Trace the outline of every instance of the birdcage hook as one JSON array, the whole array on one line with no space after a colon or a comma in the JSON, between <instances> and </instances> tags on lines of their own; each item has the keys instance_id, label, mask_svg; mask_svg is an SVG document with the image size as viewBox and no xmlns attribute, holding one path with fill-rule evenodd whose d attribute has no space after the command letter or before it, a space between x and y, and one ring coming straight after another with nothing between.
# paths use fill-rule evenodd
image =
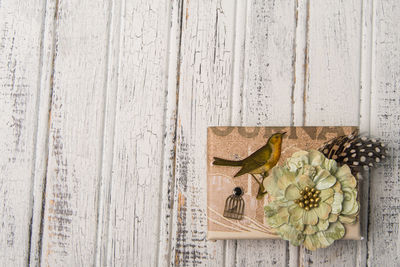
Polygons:
<instances>
[{"instance_id":1,"label":"birdcage hook","mask_svg":"<svg viewBox=\"0 0 400 267\"><path fill-rule=\"evenodd\" d=\"M233 194L231 195L226 199L224 213L224 217L233 219L240 220L243 218L244 210L245 203L242 197L244 190L240 187L235 187L233 190Z\"/></svg>"}]
</instances>

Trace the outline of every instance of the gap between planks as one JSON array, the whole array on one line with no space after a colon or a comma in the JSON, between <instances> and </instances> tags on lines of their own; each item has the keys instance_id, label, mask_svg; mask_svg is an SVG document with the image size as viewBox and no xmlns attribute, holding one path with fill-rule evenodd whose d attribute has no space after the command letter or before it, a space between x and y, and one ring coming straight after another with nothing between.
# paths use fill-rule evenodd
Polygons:
<instances>
[{"instance_id":1,"label":"gap between planks","mask_svg":"<svg viewBox=\"0 0 400 267\"><path fill-rule=\"evenodd\" d=\"M120 62L121 40L124 27L123 28L122 6L125 4L118 1L111 1L109 8L107 36L106 61L106 68L103 95L104 114L103 116L102 127L103 132L102 136L101 145L102 157L98 157L100 161L99 165L101 177L98 189L99 194L97 212L96 249L95 248L94 262L95 266L107 266L110 262L108 255L108 246L110 230L109 226L110 214L110 205L106 200L111 198L111 184L114 154L114 142L116 114L116 107L118 91L118 71Z\"/></svg>"},{"instance_id":2,"label":"gap between planks","mask_svg":"<svg viewBox=\"0 0 400 267\"><path fill-rule=\"evenodd\" d=\"M175 184L176 154L177 122L179 95L180 69L180 58L182 34L183 8L183 0L174 0L169 7L170 12L169 17L168 51L167 67L168 73L165 82L165 87L167 88L166 99L164 122L164 137L163 144L160 188L161 192L159 200L159 230L157 256L158 266L162 266L171 262L172 219L174 207Z\"/></svg>"},{"instance_id":3,"label":"gap between planks","mask_svg":"<svg viewBox=\"0 0 400 267\"><path fill-rule=\"evenodd\" d=\"M31 223L31 235L29 239L29 258L27 264L29 266L37 266L41 265L42 241L46 195L46 184L48 160L49 144L49 136L52 95L54 68L54 62L56 54L56 38L57 24L58 0L53 1L44 1L43 7L45 11L42 28L40 70L40 76L38 82L38 91L39 97L37 103L38 108L37 112L38 116L38 122L35 149L33 179L33 187L31 199L32 218Z\"/></svg>"}]
</instances>

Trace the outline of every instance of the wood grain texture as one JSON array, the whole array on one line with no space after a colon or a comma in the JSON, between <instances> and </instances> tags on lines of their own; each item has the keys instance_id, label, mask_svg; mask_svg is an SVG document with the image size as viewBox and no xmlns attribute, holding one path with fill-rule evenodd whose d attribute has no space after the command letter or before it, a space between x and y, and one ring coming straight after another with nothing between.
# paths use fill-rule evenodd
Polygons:
<instances>
[{"instance_id":1,"label":"wood grain texture","mask_svg":"<svg viewBox=\"0 0 400 267\"><path fill-rule=\"evenodd\" d=\"M36 136L35 163L35 167L33 175L34 179L33 189L33 201L30 243L30 251L28 263L31 266L39 266L42 246L43 221L44 209L43 209L46 198L45 192L48 157L49 131L49 121L51 98L54 61L55 47L55 35L56 25L57 1L49 1L45 3L45 12L44 23L42 27L41 61L39 68L41 75L38 85L39 94L38 105L38 123Z\"/></svg>"},{"instance_id":2,"label":"wood grain texture","mask_svg":"<svg viewBox=\"0 0 400 267\"><path fill-rule=\"evenodd\" d=\"M291 95L294 82L294 72L295 52L294 47L296 24L295 1L251 1L247 8L248 10L246 37L245 64L245 81L243 97L243 122L245 126L250 125L259 125L274 126L287 125L291 123L292 109Z\"/></svg>"},{"instance_id":3,"label":"wood grain texture","mask_svg":"<svg viewBox=\"0 0 400 267\"><path fill-rule=\"evenodd\" d=\"M207 224L206 211L206 127L210 125L227 125L230 121L232 70L234 30L234 6L231 1L184 1L183 6L181 46L179 76L179 96L177 122L176 157L174 194L170 265L177 266L224 266L224 241L213 242L206 240L206 228Z\"/></svg>"},{"instance_id":4,"label":"wood grain texture","mask_svg":"<svg viewBox=\"0 0 400 267\"><path fill-rule=\"evenodd\" d=\"M49 148L45 192L46 197L43 224L43 239L41 259L41 266L87 266L93 264L96 247L97 208L99 191L104 111L104 97L107 63L107 49L109 7L108 3L95 3L88 1L55 1L56 13L55 17L56 23L54 35L55 40L52 75L50 81L52 90L51 113L49 120Z\"/></svg>"},{"instance_id":5,"label":"wood grain texture","mask_svg":"<svg viewBox=\"0 0 400 267\"><path fill-rule=\"evenodd\" d=\"M317 124L322 125L351 125L358 124L359 110L360 51L361 21L361 1L357 0L349 1L326 1L323 3L309 2L309 11L306 68L307 79L306 83L305 102L305 125L311 125Z\"/></svg>"},{"instance_id":6,"label":"wood grain texture","mask_svg":"<svg viewBox=\"0 0 400 267\"><path fill-rule=\"evenodd\" d=\"M359 125L360 52L361 34L361 0L343 2L329 1L320 4L310 0L308 5L307 41L306 76L304 119L305 125ZM355 266L357 262L358 247L362 243L359 241L347 241L339 240L327 249L321 249L314 252L301 249L300 264L307 266Z\"/></svg>"},{"instance_id":7,"label":"wood grain texture","mask_svg":"<svg viewBox=\"0 0 400 267\"><path fill-rule=\"evenodd\" d=\"M95 266L106 266L108 263L108 251L112 242L109 242L109 231L111 224L109 219L110 211L111 187L111 182L113 163L113 157L115 128L116 110L118 87L118 78L120 57L120 53L122 18L121 14L122 8L122 1L113 1L110 6L109 23L110 23L108 37L107 64L105 102L104 122L103 133L102 151L101 174L101 178L99 190L98 209L97 240L96 242Z\"/></svg>"},{"instance_id":8,"label":"wood grain texture","mask_svg":"<svg viewBox=\"0 0 400 267\"><path fill-rule=\"evenodd\" d=\"M178 89L180 59L181 37L181 33L183 17L183 0L176 0L168 3L170 3L170 24L168 66L168 74L166 104L164 123L164 133L162 174L161 187L160 202L159 231L158 262L158 266L166 266L170 263L172 230L172 219L174 195L176 152L176 135L178 103L179 98Z\"/></svg>"},{"instance_id":9,"label":"wood grain texture","mask_svg":"<svg viewBox=\"0 0 400 267\"><path fill-rule=\"evenodd\" d=\"M372 1L362 1L361 43L360 90L360 132L365 134L370 135L371 105L371 91L372 47ZM370 199L370 171L365 171L360 178L362 179L360 183L360 204L361 202L360 219L361 235L363 238L358 245L357 262L357 266L367 266L368 240L369 211Z\"/></svg>"},{"instance_id":10,"label":"wood grain texture","mask_svg":"<svg viewBox=\"0 0 400 267\"><path fill-rule=\"evenodd\" d=\"M159 243L159 221L161 193L162 171L165 115L167 90L169 31L170 6L168 1L131 1L123 4L120 11L121 23L119 61L116 101L113 161L111 175L110 195L104 198L104 205L109 205L109 224L107 260L102 260L105 266L156 266ZM113 15L119 16L117 12Z\"/></svg>"},{"instance_id":11,"label":"wood grain texture","mask_svg":"<svg viewBox=\"0 0 400 267\"><path fill-rule=\"evenodd\" d=\"M0 264L4 266L22 266L28 263L32 212L32 198L33 174L35 167L35 154L38 107L40 72L42 29L44 17L44 1L32 1L23 5L16 1L0 1Z\"/></svg>"},{"instance_id":12,"label":"wood grain texture","mask_svg":"<svg viewBox=\"0 0 400 267\"><path fill-rule=\"evenodd\" d=\"M257 0L164 0L92 1L36 0L32 2L0 0L0 266L169 266L400 266L399 202L400 94L398 88L400 73L400 4L395 0L310 1L306 0L265 1ZM206 127L217 125L272 126L287 125L358 125L363 132L382 137L389 145L390 159L379 169L363 176L361 221L363 241L338 241L329 248L313 252L291 246L283 240L235 241L206 241Z\"/></svg>"},{"instance_id":13,"label":"wood grain texture","mask_svg":"<svg viewBox=\"0 0 400 267\"><path fill-rule=\"evenodd\" d=\"M399 156L400 148L400 124L399 120L400 114L399 100L400 96L399 86L400 80L400 32L398 28L400 21L399 13L400 7L398 1L373 1L373 8L372 61L371 86L371 134L380 137L389 144L389 151L390 157L380 169L373 171L371 175L369 227L368 232L368 266L400 266L400 260L400 233L399 229L400 217L400 185L399 180L400 174L399 170L400 162Z\"/></svg>"}]
</instances>

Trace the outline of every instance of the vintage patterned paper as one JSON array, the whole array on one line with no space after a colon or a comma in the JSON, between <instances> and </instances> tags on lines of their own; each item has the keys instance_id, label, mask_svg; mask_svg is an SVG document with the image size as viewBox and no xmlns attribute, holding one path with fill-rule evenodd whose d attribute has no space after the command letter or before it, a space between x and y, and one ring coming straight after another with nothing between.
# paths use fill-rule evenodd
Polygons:
<instances>
[{"instance_id":1,"label":"vintage patterned paper","mask_svg":"<svg viewBox=\"0 0 400 267\"><path fill-rule=\"evenodd\" d=\"M207 154L207 195L208 239L214 240L219 239L257 239L280 238L265 222L264 215L264 207L268 202L268 196L261 200L256 199L258 186L252 177L248 174L234 178L233 177L241 167L217 166L212 165L213 157L220 157L226 159L239 160L245 158L265 144L270 136L274 133L287 131L282 143L282 151L280 159L277 165L282 165L286 158L290 156L295 152L299 150L316 149L329 139L342 135L349 134L354 131L357 127L351 126L347 127L208 127ZM237 186L241 186L244 190L243 198L245 202L245 208L243 220L236 220L223 217L224 206L226 198L232 194L232 189ZM345 225L346 229L346 234L344 239L360 239L360 226L358 222L353 225Z\"/></svg>"}]
</instances>

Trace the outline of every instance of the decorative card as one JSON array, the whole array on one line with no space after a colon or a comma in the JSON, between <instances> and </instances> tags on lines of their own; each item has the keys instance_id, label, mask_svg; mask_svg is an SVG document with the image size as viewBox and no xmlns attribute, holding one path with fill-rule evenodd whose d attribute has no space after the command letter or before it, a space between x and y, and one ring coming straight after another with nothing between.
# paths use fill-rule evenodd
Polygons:
<instances>
[{"instance_id":1,"label":"decorative card","mask_svg":"<svg viewBox=\"0 0 400 267\"><path fill-rule=\"evenodd\" d=\"M359 209L359 182L357 176L358 167L372 165L371 161L360 155L367 150L377 150L384 145L359 136L357 127L209 127L207 145L207 194L208 240L225 239L273 239L282 238L290 241L294 245L302 245L311 250L331 245L337 239L360 239ZM360 154L353 153L356 149Z\"/></svg>"}]
</instances>

